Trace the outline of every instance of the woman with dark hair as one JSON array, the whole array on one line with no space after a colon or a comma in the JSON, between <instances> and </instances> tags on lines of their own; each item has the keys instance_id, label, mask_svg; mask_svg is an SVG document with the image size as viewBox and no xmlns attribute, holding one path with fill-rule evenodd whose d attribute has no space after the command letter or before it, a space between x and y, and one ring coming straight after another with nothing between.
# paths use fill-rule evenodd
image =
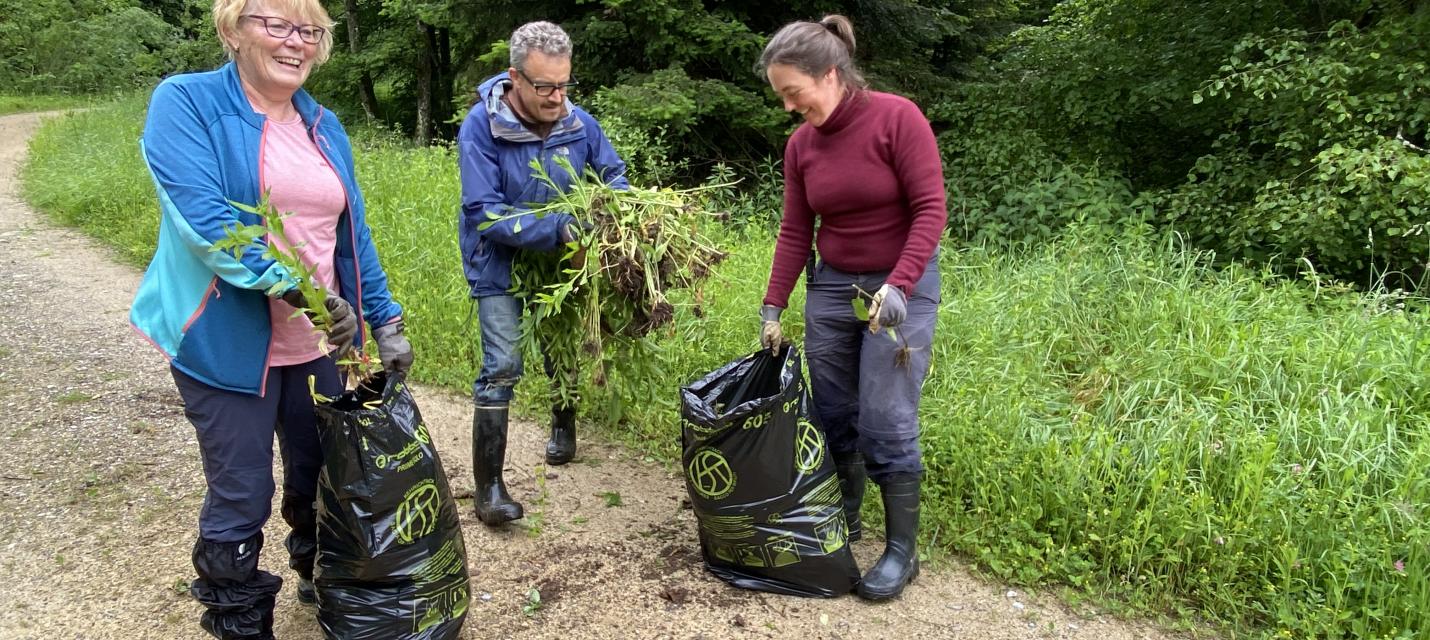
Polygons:
<instances>
[{"instance_id":1,"label":"woman with dark hair","mask_svg":"<svg viewBox=\"0 0 1430 640\"><path fill-rule=\"evenodd\" d=\"M818 247L806 282L805 335L814 413L825 430L841 483L851 540L861 537L859 518L866 474L881 487L886 514L886 549L874 567L864 575L858 588L860 596L877 601L894 597L919 573L916 548L922 468L918 415L921 387L929 367L930 350L940 297L937 249L947 218L942 166L932 129L918 107L906 98L869 90L853 61L855 42L852 24L844 16L830 15L817 22L797 22L784 26L766 46L758 65L788 111L799 113L805 121L788 140L784 158L784 212L761 314L761 345L776 350L782 342L780 316L797 279ZM852 301L861 296L868 298L868 321L857 318Z\"/></svg>"}]
</instances>

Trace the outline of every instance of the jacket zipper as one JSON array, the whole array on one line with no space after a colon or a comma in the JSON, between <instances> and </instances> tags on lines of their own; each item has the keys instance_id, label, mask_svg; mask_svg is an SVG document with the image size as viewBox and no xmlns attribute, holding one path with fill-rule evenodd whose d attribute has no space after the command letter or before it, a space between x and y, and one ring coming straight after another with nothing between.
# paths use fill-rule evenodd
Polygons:
<instances>
[{"instance_id":1,"label":"jacket zipper","mask_svg":"<svg viewBox=\"0 0 1430 640\"><path fill-rule=\"evenodd\" d=\"M258 183L261 200L265 185L264 162L264 143L268 130L269 120L265 116L261 129L258 150ZM259 397L266 397L266 386L270 369L275 336L272 327L271 316L270 323L269 340L265 357L264 366L259 385ZM269 242L273 241L269 237Z\"/></svg>"},{"instance_id":2,"label":"jacket zipper","mask_svg":"<svg viewBox=\"0 0 1430 640\"><path fill-rule=\"evenodd\" d=\"M321 107L309 131L310 138L327 164L338 175L340 184L343 189L347 210L354 267L354 281L357 304L353 305L357 318L357 338L361 340L355 347L360 350L365 341L365 321L362 305L363 296L362 291L361 270L359 256L360 251L357 240L355 216L353 212L354 204L350 193L347 187L347 182L340 173L324 148L325 137L318 135L317 131L323 115Z\"/></svg>"}]
</instances>

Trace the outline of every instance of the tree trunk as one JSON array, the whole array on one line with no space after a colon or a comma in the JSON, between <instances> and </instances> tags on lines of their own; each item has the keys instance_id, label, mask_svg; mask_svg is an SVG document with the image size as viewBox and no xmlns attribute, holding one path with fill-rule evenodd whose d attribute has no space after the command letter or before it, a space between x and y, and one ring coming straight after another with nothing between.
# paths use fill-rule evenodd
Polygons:
<instances>
[{"instance_id":1,"label":"tree trunk","mask_svg":"<svg viewBox=\"0 0 1430 640\"><path fill-rule=\"evenodd\" d=\"M360 75L358 88L361 104L365 114L369 121L374 121L378 118L376 97L371 75L364 65ZM362 40L358 22L358 13L357 0L345 0L345 10L350 52L356 57L361 55L362 45Z\"/></svg>"},{"instance_id":2,"label":"tree trunk","mask_svg":"<svg viewBox=\"0 0 1430 640\"><path fill-rule=\"evenodd\" d=\"M443 137L450 140L453 136L453 126L450 122L454 107L453 102L453 90L451 64L451 46L448 28L438 28L436 32L436 55L437 71L435 75L434 108L436 121Z\"/></svg>"},{"instance_id":3,"label":"tree trunk","mask_svg":"<svg viewBox=\"0 0 1430 640\"><path fill-rule=\"evenodd\" d=\"M434 90L434 77L437 72L434 29L419 19L417 24L421 46L418 57L416 73L417 83L417 110L414 140L418 145L426 145L432 143L435 126L433 108Z\"/></svg>"}]
</instances>

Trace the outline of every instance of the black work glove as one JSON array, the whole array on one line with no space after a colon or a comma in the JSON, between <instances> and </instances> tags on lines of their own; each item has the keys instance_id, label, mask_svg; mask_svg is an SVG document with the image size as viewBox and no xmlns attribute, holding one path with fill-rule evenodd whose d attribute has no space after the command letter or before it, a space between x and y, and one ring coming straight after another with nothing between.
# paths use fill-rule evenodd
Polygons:
<instances>
[{"instance_id":1,"label":"black work glove","mask_svg":"<svg viewBox=\"0 0 1430 640\"><path fill-rule=\"evenodd\" d=\"M405 325L401 319L394 322L373 329L373 335L378 347L379 359L385 370L394 373L404 373L411 369L414 359L413 351L409 341L404 336Z\"/></svg>"}]
</instances>

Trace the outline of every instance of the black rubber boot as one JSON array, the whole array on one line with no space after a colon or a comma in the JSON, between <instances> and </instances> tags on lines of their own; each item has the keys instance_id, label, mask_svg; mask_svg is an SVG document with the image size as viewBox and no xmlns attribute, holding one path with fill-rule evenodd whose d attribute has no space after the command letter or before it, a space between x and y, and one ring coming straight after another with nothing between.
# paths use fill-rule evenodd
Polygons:
<instances>
[{"instance_id":1,"label":"black rubber boot","mask_svg":"<svg viewBox=\"0 0 1430 640\"><path fill-rule=\"evenodd\" d=\"M862 454L855 452L847 454L836 454L834 458L836 471L840 484L849 542L856 542L862 538L862 528L861 507L865 491L867 475Z\"/></svg>"},{"instance_id":2,"label":"black rubber boot","mask_svg":"<svg viewBox=\"0 0 1430 640\"><path fill-rule=\"evenodd\" d=\"M504 407L478 407L475 411L473 427L473 463L475 484L474 503L477 516L485 525L494 526L524 517L522 505L511 498L502 478L508 425L508 409Z\"/></svg>"},{"instance_id":3,"label":"black rubber boot","mask_svg":"<svg viewBox=\"0 0 1430 640\"><path fill-rule=\"evenodd\" d=\"M258 569L258 558L263 545L262 532L240 542L217 542L199 539L194 546L192 560L198 577L190 583L190 594L206 608L199 622L205 631L222 640L271 640L273 636L273 613L275 597L282 587L282 578Z\"/></svg>"},{"instance_id":4,"label":"black rubber boot","mask_svg":"<svg viewBox=\"0 0 1430 640\"><path fill-rule=\"evenodd\" d=\"M548 465L555 466L564 465L572 460L576 452L576 445L575 408L565 408L555 407L553 411L553 419L551 427L551 437L546 447L545 460Z\"/></svg>"},{"instance_id":5,"label":"black rubber boot","mask_svg":"<svg viewBox=\"0 0 1430 640\"><path fill-rule=\"evenodd\" d=\"M876 481L881 486L886 522L886 549L874 566L864 576L858 587L859 596L871 600L884 600L898 596L907 584L917 577L919 570L916 546L920 506L919 502L921 477L917 474L898 473Z\"/></svg>"}]
</instances>

